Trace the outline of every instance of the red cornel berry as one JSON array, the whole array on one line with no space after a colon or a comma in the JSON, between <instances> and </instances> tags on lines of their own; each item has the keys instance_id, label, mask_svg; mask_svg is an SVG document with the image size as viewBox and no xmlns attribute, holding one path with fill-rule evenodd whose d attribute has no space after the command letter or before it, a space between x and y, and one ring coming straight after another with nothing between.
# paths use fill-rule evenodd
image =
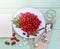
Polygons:
<instances>
[{"instance_id":1,"label":"red cornel berry","mask_svg":"<svg viewBox=\"0 0 60 49\"><path fill-rule=\"evenodd\" d=\"M41 24L41 22L38 18L37 15L34 14L29 12L25 12L27 13L21 13L21 14L18 21L19 23L19 29L20 27L23 31L27 32L28 35L32 35L36 34L36 30L38 29L40 24Z\"/></svg>"}]
</instances>

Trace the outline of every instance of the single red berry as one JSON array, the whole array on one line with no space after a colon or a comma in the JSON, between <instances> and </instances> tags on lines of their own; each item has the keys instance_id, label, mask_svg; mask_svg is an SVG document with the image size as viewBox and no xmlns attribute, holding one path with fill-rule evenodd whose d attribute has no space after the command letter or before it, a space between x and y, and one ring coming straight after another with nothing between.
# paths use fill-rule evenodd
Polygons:
<instances>
[{"instance_id":1,"label":"single red berry","mask_svg":"<svg viewBox=\"0 0 60 49\"><path fill-rule=\"evenodd\" d=\"M12 36L15 36L15 33L13 33Z\"/></svg>"},{"instance_id":2,"label":"single red berry","mask_svg":"<svg viewBox=\"0 0 60 49\"><path fill-rule=\"evenodd\" d=\"M17 43L14 41L10 43L12 44L10 45L15 45Z\"/></svg>"}]
</instances>

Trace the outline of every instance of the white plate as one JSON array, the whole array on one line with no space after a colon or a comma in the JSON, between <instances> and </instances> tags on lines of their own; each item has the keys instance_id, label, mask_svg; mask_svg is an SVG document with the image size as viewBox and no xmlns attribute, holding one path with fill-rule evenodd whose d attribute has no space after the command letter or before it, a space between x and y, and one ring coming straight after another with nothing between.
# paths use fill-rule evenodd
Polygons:
<instances>
[{"instance_id":1,"label":"white plate","mask_svg":"<svg viewBox=\"0 0 60 49\"><path fill-rule=\"evenodd\" d=\"M38 16L39 20L43 21L42 22L40 26L38 27L41 28L45 27L45 20L43 16L39 10L32 8L24 8L22 9L21 9L18 11L16 13L13 18L14 18L20 14L21 13L29 12L34 14ZM22 37L27 38L35 38L37 36L33 36L31 35L28 37L25 35L23 35L23 30L19 29L21 28L16 28L14 24L13 23L13 28L17 34L21 36ZM38 36L43 33L44 29L38 32L40 33L36 35Z\"/></svg>"}]
</instances>

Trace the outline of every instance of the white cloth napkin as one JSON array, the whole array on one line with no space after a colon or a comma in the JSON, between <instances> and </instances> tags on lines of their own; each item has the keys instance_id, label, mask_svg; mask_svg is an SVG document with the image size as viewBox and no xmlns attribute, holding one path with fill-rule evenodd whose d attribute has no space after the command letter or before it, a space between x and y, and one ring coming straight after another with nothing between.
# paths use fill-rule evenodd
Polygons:
<instances>
[{"instance_id":1,"label":"white cloth napkin","mask_svg":"<svg viewBox=\"0 0 60 49\"><path fill-rule=\"evenodd\" d=\"M12 21L12 16L9 14L0 14L0 37L5 37L3 38L8 37L12 37L12 24L11 19Z\"/></svg>"}]
</instances>

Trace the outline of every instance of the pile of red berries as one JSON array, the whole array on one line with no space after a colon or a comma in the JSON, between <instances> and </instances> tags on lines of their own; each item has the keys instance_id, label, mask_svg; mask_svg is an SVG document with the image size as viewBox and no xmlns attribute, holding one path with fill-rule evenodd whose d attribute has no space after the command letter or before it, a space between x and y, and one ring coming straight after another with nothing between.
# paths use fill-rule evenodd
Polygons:
<instances>
[{"instance_id":1,"label":"pile of red berries","mask_svg":"<svg viewBox=\"0 0 60 49\"><path fill-rule=\"evenodd\" d=\"M28 32L32 33L30 35L34 33L35 33L35 31L40 27L38 26L42 23L41 22L38 18L37 15L34 14L29 12L25 12L27 13L21 13L21 17L20 15L18 22L19 22L19 27L24 31L28 33Z\"/></svg>"}]
</instances>

